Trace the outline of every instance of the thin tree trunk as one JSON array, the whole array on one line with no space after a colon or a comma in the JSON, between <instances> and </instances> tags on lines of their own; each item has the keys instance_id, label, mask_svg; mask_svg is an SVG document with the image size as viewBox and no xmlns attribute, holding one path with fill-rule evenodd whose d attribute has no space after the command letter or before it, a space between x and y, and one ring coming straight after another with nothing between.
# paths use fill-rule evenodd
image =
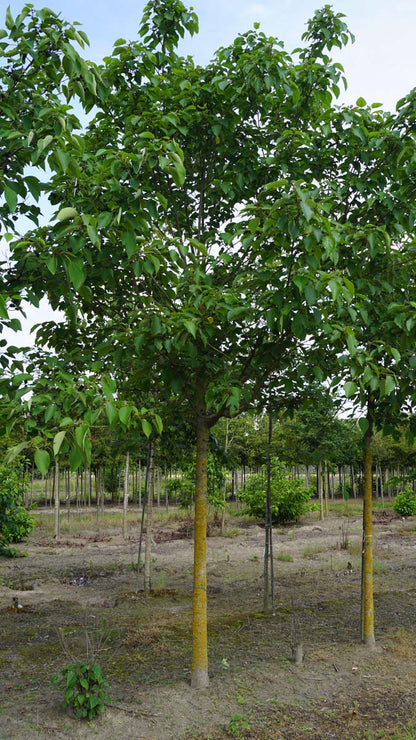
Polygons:
<instances>
[{"instance_id":1,"label":"thin tree trunk","mask_svg":"<svg viewBox=\"0 0 416 740\"><path fill-rule=\"evenodd\" d=\"M323 473L323 484L325 500L325 513L327 517L329 514L329 480L328 465L326 461L324 462Z\"/></svg>"},{"instance_id":2,"label":"thin tree trunk","mask_svg":"<svg viewBox=\"0 0 416 740\"><path fill-rule=\"evenodd\" d=\"M139 507L143 506L142 505L142 470L141 461L139 458L138 471L138 483L139 499L138 497Z\"/></svg>"},{"instance_id":3,"label":"thin tree trunk","mask_svg":"<svg viewBox=\"0 0 416 740\"><path fill-rule=\"evenodd\" d=\"M54 502L55 506L54 511L55 515L54 520L54 536L59 539L60 533L60 502L59 479L59 464L56 460L55 464L54 477Z\"/></svg>"},{"instance_id":4,"label":"thin tree trunk","mask_svg":"<svg viewBox=\"0 0 416 740\"><path fill-rule=\"evenodd\" d=\"M274 615L274 572L273 553L272 530L271 486L271 449L273 422L271 413L269 413L268 438L267 473L266 504L265 529L264 567L264 589L263 610L266 615L270 610ZM270 581L269 578L269 569L270 571ZM270 597L270 607L269 604L269 595Z\"/></svg>"},{"instance_id":5,"label":"thin tree trunk","mask_svg":"<svg viewBox=\"0 0 416 740\"><path fill-rule=\"evenodd\" d=\"M68 522L70 521L71 493L71 472L69 468L68 468L66 472L66 478L67 482L66 489L67 489L66 494L67 514Z\"/></svg>"},{"instance_id":6,"label":"thin tree trunk","mask_svg":"<svg viewBox=\"0 0 416 740\"><path fill-rule=\"evenodd\" d=\"M224 475L223 494L223 502L221 522L221 535L224 536L225 526L225 513L226 491L227 486L226 471ZM229 438L229 419L226 419L226 426L225 437L224 452L226 458L228 452Z\"/></svg>"},{"instance_id":7,"label":"thin tree trunk","mask_svg":"<svg viewBox=\"0 0 416 740\"><path fill-rule=\"evenodd\" d=\"M353 495L353 497L355 500L357 496L356 489L355 478L355 474L353 465L352 464L350 468L351 486L351 491Z\"/></svg>"},{"instance_id":8,"label":"thin tree trunk","mask_svg":"<svg viewBox=\"0 0 416 740\"><path fill-rule=\"evenodd\" d=\"M372 457L371 444L373 432L372 404L369 400L367 414L368 428L364 436L364 487L363 510L363 539L361 585L361 633L362 641L370 647L375 647L374 624L373 574L373 536L372 513Z\"/></svg>"},{"instance_id":9,"label":"thin tree trunk","mask_svg":"<svg viewBox=\"0 0 416 740\"><path fill-rule=\"evenodd\" d=\"M317 483L317 489L319 502L320 518L322 521L324 518L324 508L323 504L322 485L321 464L319 461L316 467Z\"/></svg>"},{"instance_id":10,"label":"thin tree trunk","mask_svg":"<svg viewBox=\"0 0 416 740\"><path fill-rule=\"evenodd\" d=\"M144 589L145 593L149 593L151 589L151 556L152 534L153 512L153 505L155 482L154 457L155 455L155 444L152 439L149 443L149 455L148 488L147 514L146 525L145 561L144 566Z\"/></svg>"},{"instance_id":11,"label":"thin tree trunk","mask_svg":"<svg viewBox=\"0 0 416 740\"><path fill-rule=\"evenodd\" d=\"M124 539L127 539L128 533L127 519L128 509L129 485L129 470L130 454L128 450L126 454L124 477L124 485L123 508L123 535Z\"/></svg>"},{"instance_id":12,"label":"thin tree trunk","mask_svg":"<svg viewBox=\"0 0 416 740\"><path fill-rule=\"evenodd\" d=\"M191 685L195 688L205 688L209 685L208 670L207 631L207 578L206 569L207 505L207 469L209 446L209 427L205 418L199 417L197 423L196 469L195 510L194 541L194 570L193 593L193 637Z\"/></svg>"}]
</instances>

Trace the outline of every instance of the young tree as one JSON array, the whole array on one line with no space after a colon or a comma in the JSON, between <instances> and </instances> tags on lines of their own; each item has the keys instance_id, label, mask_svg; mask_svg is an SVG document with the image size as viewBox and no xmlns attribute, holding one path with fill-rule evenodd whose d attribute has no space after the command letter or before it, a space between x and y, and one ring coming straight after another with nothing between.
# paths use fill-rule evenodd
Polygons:
<instances>
[{"instance_id":1,"label":"young tree","mask_svg":"<svg viewBox=\"0 0 416 740\"><path fill-rule=\"evenodd\" d=\"M191 58L178 57L176 46L180 35L197 30L197 18L178 0L159 0L146 6L138 42L118 42L100 71L108 91L86 134L68 154L69 163L65 178L54 176L49 196L59 207L57 224L29 237L29 243L14 244L14 284L31 279L31 290L38 294L47 289L54 307L65 310L69 327L56 330L53 341L60 350L66 343L69 328L89 366L94 356L115 371L125 363L147 383L156 375L158 382L186 399L196 430L196 471L192 686L201 687L208 684L206 570L207 465L210 430L221 417L231 417L259 401L267 379L274 373L283 392L297 376L292 370L292 353L302 341L307 362L332 300L350 301L355 288L336 266L343 236L339 220L338 170L347 149L352 127L347 126L341 149L324 147L325 130L345 119L330 107L343 71L327 56L332 47L344 45L350 37L342 18L327 6L311 20L296 60L286 53L278 41L255 29L238 37L231 46L219 50L207 67L196 66ZM83 325L88 327L88 341L82 331Z\"/></svg>"}]
</instances>

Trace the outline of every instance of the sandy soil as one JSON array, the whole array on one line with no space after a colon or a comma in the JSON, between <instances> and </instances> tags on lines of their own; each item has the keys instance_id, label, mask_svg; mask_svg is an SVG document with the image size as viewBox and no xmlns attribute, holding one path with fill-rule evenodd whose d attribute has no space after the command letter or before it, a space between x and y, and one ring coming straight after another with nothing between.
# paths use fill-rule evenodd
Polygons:
<instances>
[{"instance_id":1,"label":"sandy soil","mask_svg":"<svg viewBox=\"0 0 416 740\"><path fill-rule=\"evenodd\" d=\"M262 615L262 563L264 531L255 524L241 526L236 534L237 519L230 522L232 537L211 537L208 541L210 688L196 692L189 687L191 641L192 539L173 539L176 524L156 530L153 552L153 593L146 597L142 590L143 575L137 575L137 526L127 542L116 532L98 528L78 535L64 535L57 541L35 529L28 543L20 546L29 556L18 560L0 559L0 739L17 740L36 738L79 738L169 740L229 738L340 740L390 738L405 740L416 739L415 703L416 673L415 617L416 587L414 573L416 549L416 522L379 514L375 518L375 603L377 648L371 651L359 643L361 518L331 515L322 522L313 513L295 526L274 529L275 615ZM76 658L85 658L85 627L111 688L112 704L93 724L77 720L62 705L62 691L49 683L53 674L69 661L64 651ZM305 655L301 666L292 661L292 647L301 641ZM64 634L63 645L58 635L59 627Z\"/></svg>"}]
</instances>

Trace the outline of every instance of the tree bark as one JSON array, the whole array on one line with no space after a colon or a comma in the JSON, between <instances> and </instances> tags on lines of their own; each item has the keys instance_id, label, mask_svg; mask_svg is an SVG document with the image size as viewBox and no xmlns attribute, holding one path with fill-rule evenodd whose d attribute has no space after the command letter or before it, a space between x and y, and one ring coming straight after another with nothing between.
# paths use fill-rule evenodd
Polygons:
<instances>
[{"instance_id":1,"label":"tree bark","mask_svg":"<svg viewBox=\"0 0 416 740\"><path fill-rule=\"evenodd\" d=\"M364 486L363 509L363 539L361 585L361 633L362 641L370 647L375 647L374 624L373 574L373 536L372 513L372 455L371 444L373 433L373 421L371 400L369 400L367 414L368 428L364 436Z\"/></svg>"},{"instance_id":2,"label":"tree bark","mask_svg":"<svg viewBox=\"0 0 416 740\"><path fill-rule=\"evenodd\" d=\"M271 611L273 615L275 610L274 605L274 574L272 528L271 490L271 448L273 424L271 412L269 413L268 420L268 444L267 467L266 511L265 522L265 537L264 560L264 587L263 612L268 615L271 605ZM269 604L269 595L270 597L270 607Z\"/></svg>"},{"instance_id":3,"label":"tree bark","mask_svg":"<svg viewBox=\"0 0 416 740\"><path fill-rule=\"evenodd\" d=\"M149 593L151 589L151 546L152 534L153 512L153 505L155 481L154 461L155 451L155 445L154 441L149 441L148 484L148 496L147 507L146 530L145 556L144 571L144 589L145 593Z\"/></svg>"},{"instance_id":4,"label":"tree bark","mask_svg":"<svg viewBox=\"0 0 416 740\"><path fill-rule=\"evenodd\" d=\"M319 502L320 518L322 521L324 518L324 512L322 484L321 464L319 461L316 467L317 481L317 490Z\"/></svg>"},{"instance_id":5,"label":"tree bark","mask_svg":"<svg viewBox=\"0 0 416 740\"><path fill-rule=\"evenodd\" d=\"M193 688L205 688L209 685L208 670L207 631L207 592L206 559L207 500L207 468L209 445L209 426L205 418L200 417L197 422L196 470L195 511L194 540L194 572L193 595L193 639L191 684Z\"/></svg>"},{"instance_id":6,"label":"tree bark","mask_svg":"<svg viewBox=\"0 0 416 740\"><path fill-rule=\"evenodd\" d=\"M55 514L54 523L54 534L57 539L60 535L60 502L59 479L59 464L56 460L55 464L54 479L54 503L55 507L54 510Z\"/></svg>"},{"instance_id":7,"label":"tree bark","mask_svg":"<svg viewBox=\"0 0 416 740\"><path fill-rule=\"evenodd\" d=\"M124 539L127 539L128 533L127 519L128 509L129 485L129 470L130 454L127 450L125 462L124 481L123 511L123 535Z\"/></svg>"}]
</instances>

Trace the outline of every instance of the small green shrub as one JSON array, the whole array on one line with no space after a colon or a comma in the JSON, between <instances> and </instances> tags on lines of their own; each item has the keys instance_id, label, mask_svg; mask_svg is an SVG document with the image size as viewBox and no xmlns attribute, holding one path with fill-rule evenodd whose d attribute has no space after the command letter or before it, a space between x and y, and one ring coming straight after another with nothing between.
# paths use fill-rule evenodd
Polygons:
<instances>
[{"instance_id":1,"label":"small green shrub","mask_svg":"<svg viewBox=\"0 0 416 740\"><path fill-rule=\"evenodd\" d=\"M99 665L94 663L80 661L74 664L68 664L61 670L61 675L58 673L53 676L51 683L61 685L64 689L64 705L72 707L76 716L80 718L91 720L104 711L105 703L110 701L108 694L109 685L105 679L103 679L101 669Z\"/></svg>"},{"instance_id":2,"label":"small green shrub","mask_svg":"<svg viewBox=\"0 0 416 740\"><path fill-rule=\"evenodd\" d=\"M284 467L277 459L273 459L271 469L271 502L272 518L275 523L283 523L296 520L307 511L312 492L310 488L306 488L303 481L290 479L286 475ZM239 494L246 506L245 512L259 519L264 519L266 508L267 479L265 475L258 474L250 476L246 481L245 490Z\"/></svg>"},{"instance_id":3,"label":"small green shrub","mask_svg":"<svg viewBox=\"0 0 416 740\"><path fill-rule=\"evenodd\" d=\"M416 514L416 496L412 489L406 488L403 492L397 495L394 501L393 506L394 510L400 515L405 517L412 516Z\"/></svg>"},{"instance_id":4,"label":"small green shrub","mask_svg":"<svg viewBox=\"0 0 416 740\"><path fill-rule=\"evenodd\" d=\"M4 555L14 557L19 555L17 550L8 546L12 543L19 542L25 538L34 527L34 521L31 515L24 506L25 477L21 466L0 466L0 555Z\"/></svg>"}]
</instances>

